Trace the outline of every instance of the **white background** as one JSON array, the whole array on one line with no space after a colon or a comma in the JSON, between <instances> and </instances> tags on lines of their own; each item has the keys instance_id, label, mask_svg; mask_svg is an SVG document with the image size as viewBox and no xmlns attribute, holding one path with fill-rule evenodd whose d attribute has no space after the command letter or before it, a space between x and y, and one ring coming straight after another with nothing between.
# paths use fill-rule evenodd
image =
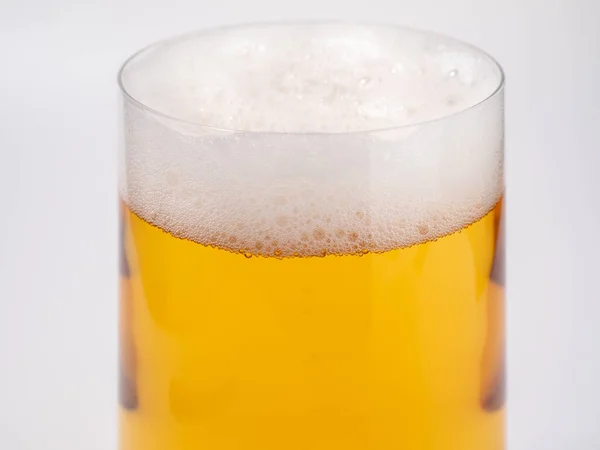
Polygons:
<instances>
[{"instance_id":1,"label":"white background","mask_svg":"<svg viewBox=\"0 0 600 450\"><path fill-rule=\"evenodd\" d=\"M499 59L507 73L508 298L509 342L509 448L513 450L600 449L600 173L600 2L594 0L301 0L215 0L0 0L0 449L112 450L116 449L116 158L118 119L116 72L121 61L136 49L159 38L205 26L264 19L329 18L384 21L420 27L446 33L481 46Z\"/></svg>"}]
</instances>

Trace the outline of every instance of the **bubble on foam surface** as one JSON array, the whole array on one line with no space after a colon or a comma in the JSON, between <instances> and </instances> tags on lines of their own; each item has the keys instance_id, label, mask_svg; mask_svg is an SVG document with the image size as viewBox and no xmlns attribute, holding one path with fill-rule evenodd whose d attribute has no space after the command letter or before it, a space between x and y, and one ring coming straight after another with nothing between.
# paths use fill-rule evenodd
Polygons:
<instances>
[{"instance_id":1,"label":"bubble on foam surface","mask_svg":"<svg viewBox=\"0 0 600 450\"><path fill-rule=\"evenodd\" d=\"M397 126L429 120L460 110L485 98L497 87L499 74L495 65L486 57L463 45L445 43L443 39L425 34L384 27L380 28L337 25L298 26L234 29L205 34L156 47L143 53L130 63L123 77L124 84L132 96L148 106L180 119L213 127L251 131L339 131L354 131Z\"/></svg>"},{"instance_id":2,"label":"bubble on foam surface","mask_svg":"<svg viewBox=\"0 0 600 450\"><path fill-rule=\"evenodd\" d=\"M164 114L153 113L125 98L125 148L121 180L121 194L137 215L177 236L247 254L279 256L361 253L408 246L448 234L478 219L495 205L503 191L502 95L479 104L497 88L501 75L492 60L469 47L428 34L395 29L336 25L306 25L226 30L173 41L143 52L124 69L123 86L134 99ZM195 123L237 131L224 131L191 125ZM459 111L464 111L444 120L431 121ZM360 133L399 126L403 128Z\"/></svg>"}]
</instances>

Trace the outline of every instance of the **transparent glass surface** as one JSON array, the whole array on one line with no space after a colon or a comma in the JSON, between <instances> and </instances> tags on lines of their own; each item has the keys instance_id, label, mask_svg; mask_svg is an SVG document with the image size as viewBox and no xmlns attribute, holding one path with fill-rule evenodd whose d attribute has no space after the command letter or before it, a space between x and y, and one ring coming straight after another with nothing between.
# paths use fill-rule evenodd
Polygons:
<instances>
[{"instance_id":1,"label":"transparent glass surface","mask_svg":"<svg viewBox=\"0 0 600 450\"><path fill-rule=\"evenodd\" d=\"M325 449L498 450L504 448L504 260L502 216L503 192L503 71L486 53L445 36L400 27L333 23L247 25L199 32L154 44L128 59L118 77L123 95L123 140L120 155L121 262L120 267L120 450L216 450Z\"/></svg>"}]
</instances>

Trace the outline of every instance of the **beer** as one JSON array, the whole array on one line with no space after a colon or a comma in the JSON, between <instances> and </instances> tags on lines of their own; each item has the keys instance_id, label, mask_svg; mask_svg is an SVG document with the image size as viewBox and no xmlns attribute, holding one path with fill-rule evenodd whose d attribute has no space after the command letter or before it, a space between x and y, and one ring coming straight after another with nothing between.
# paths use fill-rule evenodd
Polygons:
<instances>
[{"instance_id":1,"label":"beer","mask_svg":"<svg viewBox=\"0 0 600 450\"><path fill-rule=\"evenodd\" d=\"M240 28L190 37L161 46L125 66L122 75L125 93L125 145L121 172L120 355L120 450L213 450L326 449L499 450L504 448L504 275L502 213L502 98L492 86L501 84L501 73L489 57L462 44L425 33L404 30L328 24ZM164 71L165 61L179 68L184 55L186 70L208 60L198 78ZM281 97L243 109L265 82ZM219 65L247 70L239 80L227 71L222 82L211 76L213 57ZM379 94L410 81L402 109L392 93L388 104ZM331 92L313 76L317 66L330 76ZM230 52L253 56L242 64L222 57ZM438 74L422 78L432 67L443 69L445 85L438 87ZM150 69L163 71L159 77L137 77ZM395 84L395 71L413 71ZM292 71L279 70L282 59L294 67ZM271 116L272 102L285 107ZM386 44L404 38L399 50ZM197 101L214 109L194 110ZM457 72L467 77L456 85ZM358 84L348 88L345 76Z\"/></svg>"}]
</instances>

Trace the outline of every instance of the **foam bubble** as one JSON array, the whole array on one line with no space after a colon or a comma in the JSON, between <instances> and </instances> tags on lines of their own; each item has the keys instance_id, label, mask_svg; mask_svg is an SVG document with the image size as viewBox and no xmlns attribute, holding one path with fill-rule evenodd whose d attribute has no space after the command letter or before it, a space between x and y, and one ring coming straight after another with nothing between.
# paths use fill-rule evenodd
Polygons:
<instances>
[{"instance_id":1,"label":"foam bubble","mask_svg":"<svg viewBox=\"0 0 600 450\"><path fill-rule=\"evenodd\" d=\"M177 236L243 253L280 256L358 253L404 247L448 234L478 219L492 208L503 192L503 114L501 93L490 98L501 82L501 71L488 56L465 45L435 35L389 27L350 26L329 24L246 27L203 33L160 44L140 53L125 66L121 79L125 90L125 149L121 166L121 196L139 216Z\"/></svg>"}]
</instances>

